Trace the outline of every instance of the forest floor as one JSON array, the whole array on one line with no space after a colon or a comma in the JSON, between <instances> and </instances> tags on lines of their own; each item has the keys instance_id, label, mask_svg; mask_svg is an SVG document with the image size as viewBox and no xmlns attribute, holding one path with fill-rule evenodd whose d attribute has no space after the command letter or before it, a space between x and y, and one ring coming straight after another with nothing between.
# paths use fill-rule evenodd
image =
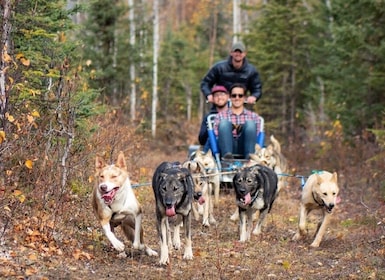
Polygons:
<instances>
[{"instance_id":1,"label":"forest floor","mask_svg":"<svg viewBox=\"0 0 385 280\"><path fill-rule=\"evenodd\" d=\"M219 205L214 208L214 215L218 224L210 227L203 227L200 221L193 220L192 225L193 251L194 259L187 261L182 258L183 250L171 252L169 266L159 266L159 257L150 257L139 251L131 249L131 243L125 240L127 257L119 257L103 233L93 214L90 202L92 183L84 193L68 196L64 206L58 210L57 220L50 223L42 213L25 213L24 218L12 221L12 229L2 233L0 256L0 279L255 279L385 279L385 203L377 188L368 183L362 183L362 173L350 172L351 178L340 184L340 193L341 201L334 210L333 218L319 248L315 249L309 247L320 215L312 213L308 228L308 236L302 241L291 241L297 228L301 182L298 177L288 177L288 185L282 189L270 213L267 217L260 236L253 236L249 242L239 243L238 222L232 222L229 218L236 208L233 189L221 189ZM150 186L145 184L134 190L143 208L145 241L149 246L159 252L159 247L156 229L154 197ZM141 182L150 182L152 173L161 161L185 161L186 151L171 153L165 150L147 151L149 153L136 162L138 166L142 166ZM43 224L52 230L49 234L44 234ZM136 174L133 179L133 184L139 180ZM2 228L6 229L5 221L1 221ZM117 234L122 239L122 234L118 229Z\"/></svg>"}]
</instances>

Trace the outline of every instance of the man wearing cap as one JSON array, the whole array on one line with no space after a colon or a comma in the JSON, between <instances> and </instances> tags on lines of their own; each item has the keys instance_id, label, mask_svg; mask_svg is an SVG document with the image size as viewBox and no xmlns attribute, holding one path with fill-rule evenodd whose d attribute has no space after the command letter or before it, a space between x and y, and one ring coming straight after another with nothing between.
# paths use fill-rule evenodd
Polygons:
<instances>
[{"instance_id":1,"label":"man wearing cap","mask_svg":"<svg viewBox=\"0 0 385 280\"><path fill-rule=\"evenodd\" d=\"M259 100L262 94L262 87L258 71L251 63L249 63L246 57L247 52L245 46L242 42L235 42L232 46L228 59L216 62L203 78L200 85L202 93L204 94L208 102L213 103L213 97L211 93L211 88L215 85L224 85L228 91L234 83L238 83L243 84L249 92L249 95L247 99L247 103L254 103Z\"/></svg>"},{"instance_id":2,"label":"man wearing cap","mask_svg":"<svg viewBox=\"0 0 385 280\"><path fill-rule=\"evenodd\" d=\"M217 85L212 88L210 94L212 97L213 106L208 114L204 117L202 121L198 139L201 146L204 146L203 151L206 152L209 150L208 137L207 120L209 115L214 114L227 110L228 106L229 94L227 90L224 86L218 85Z\"/></svg>"}]
</instances>

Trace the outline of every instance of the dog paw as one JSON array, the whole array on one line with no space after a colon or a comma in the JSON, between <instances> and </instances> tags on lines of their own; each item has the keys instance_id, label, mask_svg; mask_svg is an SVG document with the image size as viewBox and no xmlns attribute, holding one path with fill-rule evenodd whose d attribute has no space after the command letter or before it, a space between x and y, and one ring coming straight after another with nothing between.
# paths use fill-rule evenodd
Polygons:
<instances>
[{"instance_id":1,"label":"dog paw","mask_svg":"<svg viewBox=\"0 0 385 280\"><path fill-rule=\"evenodd\" d=\"M247 242L245 241L249 240L249 236L246 234L242 234L241 233L239 242Z\"/></svg>"},{"instance_id":2,"label":"dog paw","mask_svg":"<svg viewBox=\"0 0 385 280\"><path fill-rule=\"evenodd\" d=\"M181 247L181 243L179 242L175 242L173 243L173 247L175 250L179 250Z\"/></svg>"},{"instance_id":3,"label":"dog paw","mask_svg":"<svg viewBox=\"0 0 385 280\"><path fill-rule=\"evenodd\" d=\"M313 241L315 242L311 243L310 247L314 248L318 248L319 246L319 242L317 242Z\"/></svg>"},{"instance_id":4,"label":"dog paw","mask_svg":"<svg viewBox=\"0 0 385 280\"><path fill-rule=\"evenodd\" d=\"M145 249L147 255L150 256L158 256L158 253L155 251L148 247L146 247L146 251Z\"/></svg>"},{"instance_id":5,"label":"dog paw","mask_svg":"<svg viewBox=\"0 0 385 280\"><path fill-rule=\"evenodd\" d=\"M143 249L143 245L137 242L134 242L132 246L133 246L134 249L141 249L141 246Z\"/></svg>"},{"instance_id":6,"label":"dog paw","mask_svg":"<svg viewBox=\"0 0 385 280\"><path fill-rule=\"evenodd\" d=\"M292 240L295 241L297 241L301 239L303 237L298 233L297 233L293 236Z\"/></svg>"},{"instance_id":7,"label":"dog paw","mask_svg":"<svg viewBox=\"0 0 385 280\"><path fill-rule=\"evenodd\" d=\"M188 250L186 249L184 253L183 259L189 260L193 259L193 255L192 250Z\"/></svg>"},{"instance_id":8,"label":"dog paw","mask_svg":"<svg viewBox=\"0 0 385 280\"><path fill-rule=\"evenodd\" d=\"M247 238L241 237L239 241L239 242L243 243L247 241Z\"/></svg>"},{"instance_id":9,"label":"dog paw","mask_svg":"<svg viewBox=\"0 0 385 280\"><path fill-rule=\"evenodd\" d=\"M121 252L116 256L120 259L127 258L127 256L126 252L122 251L124 252Z\"/></svg>"},{"instance_id":10,"label":"dog paw","mask_svg":"<svg viewBox=\"0 0 385 280\"><path fill-rule=\"evenodd\" d=\"M203 226L206 227L210 227L210 224L209 219L204 219L202 223Z\"/></svg>"},{"instance_id":11,"label":"dog paw","mask_svg":"<svg viewBox=\"0 0 385 280\"><path fill-rule=\"evenodd\" d=\"M239 219L239 214L238 213L234 213L230 218L231 221L238 221Z\"/></svg>"},{"instance_id":12,"label":"dog paw","mask_svg":"<svg viewBox=\"0 0 385 280\"><path fill-rule=\"evenodd\" d=\"M257 235L261 234L261 229L257 228L255 229L254 229L252 233L253 235Z\"/></svg>"},{"instance_id":13,"label":"dog paw","mask_svg":"<svg viewBox=\"0 0 385 280\"><path fill-rule=\"evenodd\" d=\"M122 241L117 240L112 244L115 249L120 252L124 251L125 246L124 243L120 242Z\"/></svg>"},{"instance_id":14,"label":"dog paw","mask_svg":"<svg viewBox=\"0 0 385 280\"><path fill-rule=\"evenodd\" d=\"M214 217L210 217L209 221L211 225L212 223L213 225L217 223Z\"/></svg>"}]
</instances>

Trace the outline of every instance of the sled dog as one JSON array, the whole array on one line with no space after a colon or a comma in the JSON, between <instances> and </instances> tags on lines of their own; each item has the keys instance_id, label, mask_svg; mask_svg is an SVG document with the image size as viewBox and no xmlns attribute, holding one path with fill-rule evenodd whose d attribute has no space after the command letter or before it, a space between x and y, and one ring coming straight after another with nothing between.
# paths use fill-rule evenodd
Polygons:
<instances>
[{"instance_id":1,"label":"sled dog","mask_svg":"<svg viewBox=\"0 0 385 280\"><path fill-rule=\"evenodd\" d=\"M306 220L309 213L313 210L318 209L322 211L322 218L317 228L314 241L309 245L312 247L319 247L321 241L325 232L331 217L333 209L337 202L337 197L339 192L339 188L337 182L337 172L331 173L326 171L322 171L311 175L307 180L303 188L300 204L299 219L298 230L292 240L298 240L305 236L306 232Z\"/></svg>"},{"instance_id":2,"label":"sled dog","mask_svg":"<svg viewBox=\"0 0 385 280\"><path fill-rule=\"evenodd\" d=\"M255 163L268 166L275 171L278 176L278 193L286 182L285 177L281 174L287 172L288 168L287 161L282 153L280 144L276 138L272 134L270 138L271 143L266 147L260 147L257 143L255 146L255 153L250 155L250 161L249 165Z\"/></svg>"},{"instance_id":3,"label":"sled dog","mask_svg":"<svg viewBox=\"0 0 385 280\"><path fill-rule=\"evenodd\" d=\"M220 176L215 160L214 156L212 154L211 150L208 150L205 154L202 150L197 150L195 154L194 160L201 163L204 167L208 176L210 186L211 184L210 189L214 191L214 201L215 205L218 205L219 201L220 185Z\"/></svg>"},{"instance_id":4,"label":"sled dog","mask_svg":"<svg viewBox=\"0 0 385 280\"><path fill-rule=\"evenodd\" d=\"M236 202L238 206L239 216L239 222L240 242L244 242L250 239L253 223L252 219L255 212L259 210L259 216L255 227L252 233L256 235L261 234L261 228L266 216L270 211L275 200L278 194L277 187L278 178L275 172L271 168L261 165L256 165L244 168L236 173L233 179L233 183L236 196Z\"/></svg>"},{"instance_id":5,"label":"sled dog","mask_svg":"<svg viewBox=\"0 0 385 280\"><path fill-rule=\"evenodd\" d=\"M175 249L180 249L181 245L180 238L180 228L183 222L185 234L185 247L183 259L193 259L191 233L191 213L194 190L194 184L193 179L189 170L182 167L179 163L163 162L157 168L153 176L152 186L154 192L156 207L157 230L160 241L160 264L165 265L169 263L169 246L171 246L171 236L169 226L170 221L174 224L174 231L172 244Z\"/></svg>"},{"instance_id":6,"label":"sled dog","mask_svg":"<svg viewBox=\"0 0 385 280\"><path fill-rule=\"evenodd\" d=\"M106 236L117 251L123 252L125 247L124 243L118 239L114 233L114 227L121 226L126 237L132 242L133 248L143 250L150 256L157 256L157 253L144 244L143 238L142 219L142 212L141 207L132 189L123 152L120 152L115 165L107 165L101 157L97 156L95 163L95 174L96 182L92 196L92 204L95 214L101 225Z\"/></svg>"},{"instance_id":7,"label":"sled dog","mask_svg":"<svg viewBox=\"0 0 385 280\"><path fill-rule=\"evenodd\" d=\"M191 172L195 186L195 194L199 190L202 194L199 200L194 200L192 209L195 220L199 220L201 214L203 218L202 221L202 225L207 227L211 224L215 224L216 221L213 215L213 205L212 190L212 186L209 182L210 179L207 174L205 168L202 163L194 159L183 162L183 167L187 168Z\"/></svg>"}]
</instances>

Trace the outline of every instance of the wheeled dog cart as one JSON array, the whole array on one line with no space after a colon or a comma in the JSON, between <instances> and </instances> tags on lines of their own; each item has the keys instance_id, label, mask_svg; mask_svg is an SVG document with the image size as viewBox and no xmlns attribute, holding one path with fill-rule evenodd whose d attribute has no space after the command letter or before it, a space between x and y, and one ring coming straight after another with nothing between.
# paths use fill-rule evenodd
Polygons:
<instances>
[{"instance_id":1,"label":"wheeled dog cart","mask_svg":"<svg viewBox=\"0 0 385 280\"><path fill-rule=\"evenodd\" d=\"M225 159L221 158L216 137L213 130L214 121L216 114L212 114L208 116L207 121L208 134L209 144L210 149L215 159L217 167L220 173L220 181L225 185L232 184L233 178L238 169L241 169L248 160L243 157L243 155L233 155L235 159ZM265 136L264 127L264 119L259 115L260 121L260 130L256 136L256 143L263 147L264 147ZM194 145L189 147L189 158L193 158L194 153L199 147L198 145Z\"/></svg>"}]
</instances>

